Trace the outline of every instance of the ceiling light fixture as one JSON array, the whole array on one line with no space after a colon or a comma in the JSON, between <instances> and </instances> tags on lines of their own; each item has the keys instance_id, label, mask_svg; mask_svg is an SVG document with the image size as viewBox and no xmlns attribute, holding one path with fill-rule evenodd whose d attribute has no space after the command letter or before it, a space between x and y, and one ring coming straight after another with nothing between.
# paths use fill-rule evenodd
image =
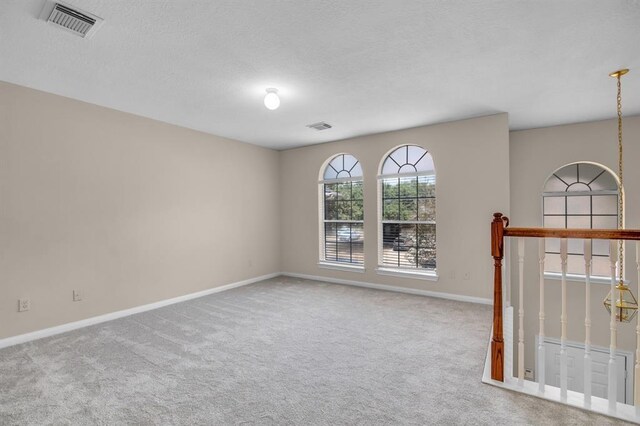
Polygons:
<instances>
[{"instance_id":1,"label":"ceiling light fixture","mask_svg":"<svg viewBox=\"0 0 640 426\"><path fill-rule=\"evenodd\" d=\"M615 319L620 322L631 322L638 312L638 301L624 281L624 240L619 240L618 245L618 284L612 287L604 302L605 306L610 315L613 308ZM629 69L622 69L608 74L612 77L617 79L617 104L618 138L618 161L619 192L618 209L618 229L624 229L623 166L623 144L622 121L622 102L621 77L628 73Z\"/></svg>"},{"instance_id":2,"label":"ceiling light fixture","mask_svg":"<svg viewBox=\"0 0 640 426\"><path fill-rule=\"evenodd\" d=\"M278 90L274 88L267 88L266 91L267 93L264 98L264 104L267 109L272 110L276 110L280 105L280 100L278 96Z\"/></svg>"}]
</instances>

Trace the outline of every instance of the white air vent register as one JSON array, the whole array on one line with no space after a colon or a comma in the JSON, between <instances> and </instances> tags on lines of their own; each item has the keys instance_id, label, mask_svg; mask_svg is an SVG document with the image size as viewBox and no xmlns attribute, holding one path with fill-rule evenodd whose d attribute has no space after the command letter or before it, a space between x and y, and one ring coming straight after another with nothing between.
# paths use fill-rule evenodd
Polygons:
<instances>
[{"instance_id":1,"label":"white air vent register","mask_svg":"<svg viewBox=\"0 0 640 426\"><path fill-rule=\"evenodd\" d=\"M94 34L104 21L100 18L94 15L63 3L47 0L45 4L39 18L60 27L83 38L89 38Z\"/></svg>"},{"instance_id":2,"label":"white air vent register","mask_svg":"<svg viewBox=\"0 0 640 426\"><path fill-rule=\"evenodd\" d=\"M324 130L332 128L333 127L329 124L325 122L317 122L319 123L310 124L305 127L316 129L314 130Z\"/></svg>"}]
</instances>

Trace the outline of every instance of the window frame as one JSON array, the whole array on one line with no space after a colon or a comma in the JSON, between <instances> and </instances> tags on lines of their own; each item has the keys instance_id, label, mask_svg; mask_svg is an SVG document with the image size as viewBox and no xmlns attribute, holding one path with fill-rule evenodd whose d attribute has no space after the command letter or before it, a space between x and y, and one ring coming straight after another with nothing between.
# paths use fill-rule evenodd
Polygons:
<instances>
[{"instance_id":1,"label":"window frame","mask_svg":"<svg viewBox=\"0 0 640 426\"><path fill-rule=\"evenodd\" d=\"M620 197L624 197L624 190L620 186L619 180L617 174L607 167L598 163L586 161L578 161L566 164L556 169L545 179L540 196L541 215L542 225L544 227L546 217L564 217L564 229L567 228L569 217L589 217L589 229L593 229L593 221L594 217L615 217L618 224L618 209ZM615 196L616 214L593 213L593 197L599 196ZM575 196L578 197L590 197L589 213L568 213L568 199ZM617 189L592 190L590 185L599 177L606 173L616 182ZM587 183L579 181L579 165L586 165L595 166L602 171L593 179ZM564 198L564 214L554 213L547 214L545 211L545 201L550 198ZM568 183L558 176L557 173L570 166L576 166L576 175L577 181ZM550 179L554 176L568 186L566 191L545 191ZM607 275L593 275L593 269L590 278L590 282L596 284L601 284L610 285L612 279ZM547 264L545 262L544 279L558 280L562 280L562 273L545 269ZM567 281L581 282L584 283L586 278L584 273L579 274L567 272L566 277ZM568 191L568 188L577 183L581 183L590 188L588 191ZM549 251L548 242L545 246L545 258L549 255L558 255L560 253ZM600 255L593 253L592 257L608 258L608 255ZM581 253L572 253L575 255L581 255Z\"/></svg>"},{"instance_id":2,"label":"window frame","mask_svg":"<svg viewBox=\"0 0 640 426\"><path fill-rule=\"evenodd\" d=\"M425 198L432 198L434 201L434 218L437 214L437 188L436 177L437 173L433 156L429 150L417 144L404 144L395 147L387 152L381 160L377 180L377 216L378 234L377 243L378 255L376 272L381 275L396 276L406 278L414 278L434 281L438 281L437 266L437 220L411 220L407 221L399 220L390 220L384 219L384 183L386 179L395 179L427 177L432 177L434 180L434 196ZM389 265L384 263L384 230L385 224L423 224L435 226L434 235L434 249L436 253L436 268L424 268L417 265L413 266ZM432 171L422 171L399 173L389 173L383 174L384 167L387 159L391 158L398 166L398 171L408 163L400 165L390 156L400 149L413 146L425 151L422 157L413 164L418 164L425 155L429 155L430 159L434 166ZM415 198L416 202L422 198L417 194ZM398 196L399 200L403 197Z\"/></svg>"},{"instance_id":3,"label":"window frame","mask_svg":"<svg viewBox=\"0 0 640 426\"><path fill-rule=\"evenodd\" d=\"M318 265L320 268L353 272L364 272L365 266L364 239L365 241L364 228L364 171L359 159L355 155L343 152L330 156L323 164L320 170L318 185L319 191L319 200L318 204L319 208L319 257ZM362 249L362 263L354 263L352 253L350 261L327 260L326 249L326 223L337 223L360 224L362 227L362 237L361 241ZM359 182L362 188L362 204L363 214L361 220L347 219L349 220L333 219L326 219L326 185L331 184L354 183ZM328 167L332 167L331 163L340 156L349 156L357 161L348 172L350 173L357 164L363 174L356 176L342 177L338 177L330 179L325 179L325 174ZM351 251L352 249L353 241L350 234L349 242ZM334 169L338 175L342 170Z\"/></svg>"}]
</instances>

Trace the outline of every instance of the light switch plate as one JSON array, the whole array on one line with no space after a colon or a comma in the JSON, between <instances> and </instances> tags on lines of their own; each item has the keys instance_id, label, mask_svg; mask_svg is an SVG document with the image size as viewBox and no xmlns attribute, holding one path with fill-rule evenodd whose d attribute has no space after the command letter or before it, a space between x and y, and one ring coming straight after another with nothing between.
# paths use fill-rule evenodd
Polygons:
<instances>
[{"instance_id":1,"label":"light switch plate","mask_svg":"<svg viewBox=\"0 0 640 426\"><path fill-rule=\"evenodd\" d=\"M19 299L18 304L18 312L30 311L30 299L26 298L22 298L24 299Z\"/></svg>"}]
</instances>

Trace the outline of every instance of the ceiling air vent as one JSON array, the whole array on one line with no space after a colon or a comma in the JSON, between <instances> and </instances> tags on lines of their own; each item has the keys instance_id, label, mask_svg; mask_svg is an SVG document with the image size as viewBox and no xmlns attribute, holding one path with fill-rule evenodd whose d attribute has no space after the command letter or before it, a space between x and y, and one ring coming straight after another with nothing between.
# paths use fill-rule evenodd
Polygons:
<instances>
[{"instance_id":1,"label":"ceiling air vent","mask_svg":"<svg viewBox=\"0 0 640 426\"><path fill-rule=\"evenodd\" d=\"M101 18L91 14L58 2L47 1L43 9L40 17L48 22L61 27L81 37L86 38L92 36L103 21Z\"/></svg>"},{"instance_id":2,"label":"ceiling air vent","mask_svg":"<svg viewBox=\"0 0 640 426\"><path fill-rule=\"evenodd\" d=\"M329 124L325 122L317 122L319 123L310 124L305 127L312 128L319 131L329 129L333 127Z\"/></svg>"}]
</instances>

